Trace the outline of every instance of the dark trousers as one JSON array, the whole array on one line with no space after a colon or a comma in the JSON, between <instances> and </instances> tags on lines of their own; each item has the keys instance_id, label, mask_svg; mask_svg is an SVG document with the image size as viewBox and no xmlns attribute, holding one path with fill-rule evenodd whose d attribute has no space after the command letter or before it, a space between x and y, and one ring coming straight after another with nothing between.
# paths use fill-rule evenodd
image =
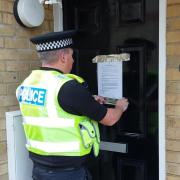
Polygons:
<instances>
[{"instance_id":1,"label":"dark trousers","mask_svg":"<svg viewBox=\"0 0 180 180\"><path fill-rule=\"evenodd\" d=\"M33 180L92 180L92 178L89 172L86 168L83 167L79 168L59 169L46 169L38 166L34 166L33 171Z\"/></svg>"}]
</instances>

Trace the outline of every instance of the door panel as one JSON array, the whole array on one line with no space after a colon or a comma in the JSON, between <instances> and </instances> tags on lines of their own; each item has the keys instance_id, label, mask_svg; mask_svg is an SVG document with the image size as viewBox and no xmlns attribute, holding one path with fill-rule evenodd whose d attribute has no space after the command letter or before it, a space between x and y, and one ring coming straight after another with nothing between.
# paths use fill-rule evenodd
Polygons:
<instances>
[{"instance_id":1,"label":"door panel","mask_svg":"<svg viewBox=\"0 0 180 180\"><path fill-rule=\"evenodd\" d=\"M87 81L90 90L93 94L97 94L97 65L92 63L92 58L100 54L109 54L127 52L131 54L131 60L127 62L123 62L123 96L128 98L130 103L128 110L124 114L120 121L111 127L108 127L100 125L101 139L104 142L101 146L100 154L98 158L91 157L88 162L88 166L93 176L93 180L158 180L158 60L159 18L159 1L155 0L75 0L63 0L64 25L64 29L77 29L80 33L76 43L77 46L74 54L75 64L73 72L83 77Z\"/></svg>"}]
</instances>

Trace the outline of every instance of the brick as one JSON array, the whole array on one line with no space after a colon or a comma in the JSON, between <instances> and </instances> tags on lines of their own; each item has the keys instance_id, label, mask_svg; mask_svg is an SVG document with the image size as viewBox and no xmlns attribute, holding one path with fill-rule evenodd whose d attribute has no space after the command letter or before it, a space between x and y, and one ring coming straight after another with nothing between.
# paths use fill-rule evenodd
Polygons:
<instances>
[{"instance_id":1,"label":"brick","mask_svg":"<svg viewBox=\"0 0 180 180\"><path fill-rule=\"evenodd\" d=\"M170 128L175 127L174 124L175 123L167 118L172 117L170 116L166 116L166 123L165 121L166 125L166 128Z\"/></svg>"},{"instance_id":2,"label":"brick","mask_svg":"<svg viewBox=\"0 0 180 180\"><path fill-rule=\"evenodd\" d=\"M0 142L5 141L6 141L6 131L4 130L0 130Z\"/></svg>"},{"instance_id":3,"label":"brick","mask_svg":"<svg viewBox=\"0 0 180 180\"><path fill-rule=\"evenodd\" d=\"M30 63L30 69L34 70L35 69L39 68L41 65L41 63L38 59L37 61Z\"/></svg>"},{"instance_id":4,"label":"brick","mask_svg":"<svg viewBox=\"0 0 180 180\"><path fill-rule=\"evenodd\" d=\"M167 28L168 32L170 30L179 30L180 28L180 19L167 19Z\"/></svg>"},{"instance_id":5,"label":"brick","mask_svg":"<svg viewBox=\"0 0 180 180\"><path fill-rule=\"evenodd\" d=\"M26 71L21 71L23 72L19 72L19 82L22 82L28 75L29 77L30 72Z\"/></svg>"},{"instance_id":6,"label":"brick","mask_svg":"<svg viewBox=\"0 0 180 180\"><path fill-rule=\"evenodd\" d=\"M50 31L53 31L53 27L52 29L46 29L48 30L44 29L43 28L42 24L41 27L29 30L24 28L18 28L18 31L16 31L15 35L20 38L26 38L30 39L30 37L37 36L37 35L46 33Z\"/></svg>"},{"instance_id":7,"label":"brick","mask_svg":"<svg viewBox=\"0 0 180 180\"><path fill-rule=\"evenodd\" d=\"M15 24L15 20L13 15L8 13L3 13L3 23L6 24L12 24L10 25Z\"/></svg>"},{"instance_id":8,"label":"brick","mask_svg":"<svg viewBox=\"0 0 180 180\"><path fill-rule=\"evenodd\" d=\"M180 44L178 43L174 44L168 44L167 47L167 55L169 56L173 56L171 55L176 56L180 56Z\"/></svg>"},{"instance_id":9,"label":"brick","mask_svg":"<svg viewBox=\"0 0 180 180\"><path fill-rule=\"evenodd\" d=\"M0 175L2 175L7 174L8 170L8 166L7 163L2 163L4 164L0 164Z\"/></svg>"},{"instance_id":10,"label":"brick","mask_svg":"<svg viewBox=\"0 0 180 180\"><path fill-rule=\"evenodd\" d=\"M0 37L0 48L4 47L4 38Z\"/></svg>"},{"instance_id":11,"label":"brick","mask_svg":"<svg viewBox=\"0 0 180 180\"><path fill-rule=\"evenodd\" d=\"M7 161L7 146L5 142L0 142L0 154L1 154L0 158L0 162L3 161Z\"/></svg>"},{"instance_id":12,"label":"brick","mask_svg":"<svg viewBox=\"0 0 180 180\"><path fill-rule=\"evenodd\" d=\"M54 22L52 21L50 21L50 28L52 32L54 28Z\"/></svg>"},{"instance_id":13,"label":"brick","mask_svg":"<svg viewBox=\"0 0 180 180\"><path fill-rule=\"evenodd\" d=\"M179 104L180 106L180 94L166 94L166 104Z\"/></svg>"},{"instance_id":14,"label":"brick","mask_svg":"<svg viewBox=\"0 0 180 180\"><path fill-rule=\"evenodd\" d=\"M1 0L0 3L0 11L6 12L13 13L13 2L9 2L6 0Z\"/></svg>"},{"instance_id":15,"label":"brick","mask_svg":"<svg viewBox=\"0 0 180 180\"><path fill-rule=\"evenodd\" d=\"M180 42L180 32L178 31L170 31L172 32L167 32L167 43L175 43Z\"/></svg>"},{"instance_id":16,"label":"brick","mask_svg":"<svg viewBox=\"0 0 180 180\"><path fill-rule=\"evenodd\" d=\"M180 56L168 56L167 59L167 68L179 68L180 62Z\"/></svg>"},{"instance_id":17,"label":"brick","mask_svg":"<svg viewBox=\"0 0 180 180\"><path fill-rule=\"evenodd\" d=\"M176 5L168 6L167 11L167 17L179 17L180 15L180 4L174 4Z\"/></svg>"},{"instance_id":18,"label":"brick","mask_svg":"<svg viewBox=\"0 0 180 180\"><path fill-rule=\"evenodd\" d=\"M18 103L16 106L9 106L8 108L8 112L20 110Z\"/></svg>"},{"instance_id":19,"label":"brick","mask_svg":"<svg viewBox=\"0 0 180 180\"><path fill-rule=\"evenodd\" d=\"M29 51L25 50L19 51L21 50L18 51L19 56L19 60L28 60L26 61L33 60L37 60L38 59L37 52L36 51L28 50Z\"/></svg>"},{"instance_id":20,"label":"brick","mask_svg":"<svg viewBox=\"0 0 180 180\"><path fill-rule=\"evenodd\" d=\"M0 107L3 106L4 107L16 105L18 104L17 101L16 96L15 98L15 94L13 95L4 96L6 95L3 96L2 94L0 97L0 103L1 101Z\"/></svg>"},{"instance_id":21,"label":"brick","mask_svg":"<svg viewBox=\"0 0 180 180\"><path fill-rule=\"evenodd\" d=\"M180 175L180 164L171 163L167 163L167 172L170 174L176 175Z\"/></svg>"},{"instance_id":22,"label":"brick","mask_svg":"<svg viewBox=\"0 0 180 180\"><path fill-rule=\"evenodd\" d=\"M16 35L15 33L16 37L23 38L28 38L29 40L30 37L38 35L42 33L42 29L41 31L38 27L38 29L34 29L30 30L23 28L19 25L17 27Z\"/></svg>"},{"instance_id":23,"label":"brick","mask_svg":"<svg viewBox=\"0 0 180 180\"><path fill-rule=\"evenodd\" d=\"M0 130L5 130L6 128L6 123L4 119L0 119ZM0 147L0 149L1 149L1 148Z\"/></svg>"},{"instance_id":24,"label":"brick","mask_svg":"<svg viewBox=\"0 0 180 180\"><path fill-rule=\"evenodd\" d=\"M9 180L8 174L4 174L0 176L0 179L3 180Z\"/></svg>"},{"instance_id":25,"label":"brick","mask_svg":"<svg viewBox=\"0 0 180 180\"><path fill-rule=\"evenodd\" d=\"M168 175L167 178L167 180L179 180L180 178L180 176L176 176Z\"/></svg>"},{"instance_id":26,"label":"brick","mask_svg":"<svg viewBox=\"0 0 180 180\"><path fill-rule=\"evenodd\" d=\"M166 120L167 123L167 127L169 127L180 128L180 116L168 116L166 117L167 121Z\"/></svg>"},{"instance_id":27,"label":"brick","mask_svg":"<svg viewBox=\"0 0 180 180\"><path fill-rule=\"evenodd\" d=\"M3 19L2 21L3 17L2 19L2 13L0 13L0 21L1 25L2 23Z\"/></svg>"},{"instance_id":28,"label":"brick","mask_svg":"<svg viewBox=\"0 0 180 180\"><path fill-rule=\"evenodd\" d=\"M29 40L25 39L20 38L22 39L16 38L5 38L5 48L9 48L24 49L28 49L29 47Z\"/></svg>"},{"instance_id":29,"label":"brick","mask_svg":"<svg viewBox=\"0 0 180 180\"><path fill-rule=\"evenodd\" d=\"M36 51L36 47L33 43L29 42L29 48Z\"/></svg>"},{"instance_id":30,"label":"brick","mask_svg":"<svg viewBox=\"0 0 180 180\"><path fill-rule=\"evenodd\" d=\"M45 4L43 5L45 10L49 8L49 4Z\"/></svg>"},{"instance_id":31,"label":"brick","mask_svg":"<svg viewBox=\"0 0 180 180\"><path fill-rule=\"evenodd\" d=\"M26 62L16 61L10 61L6 62L6 70L9 71L25 71L29 70L29 63L25 61Z\"/></svg>"},{"instance_id":32,"label":"brick","mask_svg":"<svg viewBox=\"0 0 180 180\"><path fill-rule=\"evenodd\" d=\"M21 81L30 74L30 69L36 69L40 64L37 54L35 50L35 46L30 43L29 38L43 33L48 32L53 30L52 11L52 6L49 6L47 13L47 19L42 26L34 29L29 29L21 27L15 20L12 12L13 10L12 6L15 0L0 0L0 103L0 163L0 180L8 180L7 158L6 137L5 123L6 123L5 117L5 113L11 111L19 110L19 106L15 96L15 92L16 88ZM49 29L51 26L51 30Z\"/></svg>"},{"instance_id":33,"label":"brick","mask_svg":"<svg viewBox=\"0 0 180 180\"><path fill-rule=\"evenodd\" d=\"M49 5L48 9L53 12L53 6L51 5Z\"/></svg>"},{"instance_id":34,"label":"brick","mask_svg":"<svg viewBox=\"0 0 180 180\"><path fill-rule=\"evenodd\" d=\"M47 9L46 8L45 15L45 20L52 20L53 19L53 15L52 11L51 11Z\"/></svg>"},{"instance_id":35,"label":"brick","mask_svg":"<svg viewBox=\"0 0 180 180\"><path fill-rule=\"evenodd\" d=\"M173 116L180 116L180 105L167 105L166 108L166 115Z\"/></svg>"},{"instance_id":36,"label":"brick","mask_svg":"<svg viewBox=\"0 0 180 180\"><path fill-rule=\"evenodd\" d=\"M46 20L46 21L43 22L42 27L44 30L48 30L51 29L50 22Z\"/></svg>"},{"instance_id":37,"label":"brick","mask_svg":"<svg viewBox=\"0 0 180 180\"><path fill-rule=\"evenodd\" d=\"M13 83L9 84L7 84L7 95L15 95L16 90L18 86L18 85L16 82L15 84Z\"/></svg>"},{"instance_id":38,"label":"brick","mask_svg":"<svg viewBox=\"0 0 180 180\"><path fill-rule=\"evenodd\" d=\"M180 153L179 152L175 152L169 151L167 153L167 162L169 162L180 163Z\"/></svg>"},{"instance_id":39,"label":"brick","mask_svg":"<svg viewBox=\"0 0 180 180\"><path fill-rule=\"evenodd\" d=\"M180 133L179 128L168 128L167 131L167 138L173 140L180 140Z\"/></svg>"},{"instance_id":40,"label":"brick","mask_svg":"<svg viewBox=\"0 0 180 180\"><path fill-rule=\"evenodd\" d=\"M0 61L0 71L5 71L6 65L5 67L5 62Z\"/></svg>"},{"instance_id":41,"label":"brick","mask_svg":"<svg viewBox=\"0 0 180 180\"><path fill-rule=\"evenodd\" d=\"M8 83L13 82L18 82L18 73L16 72L0 72L0 81L7 83L10 82Z\"/></svg>"},{"instance_id":42,"label":"brick","mask_svg":"<svg viewBox=\"0 0 180 180\"><path fill-rule=\"evenodd\" d=\"M6 161L0 161L0 165L5 164L8 162Z\"/></svg>"},{"instance_id":43,"label":"brick","mask_svg":"<svg viewBox=\"0 0 180 180\"><path fill-rule=\"evenodd\" d=\"M180 141L171 140L167 140L166 143L166 149L170 151L178 151L176 152L180 151Z\"/></svg>"},{"instance_id":44,"label":"brick","mask_svg":"<svg viewBox=\"0 0 180 180\"><path fill-rule=\"evenodd\" d=\"M176 93L174 94L179 93L180 93L180 85L179 81L167 81L167 89L166 93Z\"/></svg>"},{"instance_id":45,"label":"brick","mask_svg":"<svg viewBox=\"0 0 180 180\"><path fill-rule=\"evenodd\" d=\"M6 107L0 107L0 116L1 120L3 118L5 118L5 113L8 111Z\"/></svg>"},{"instance_id":46,"label":"brick","mask_svg":"<svg viewBox=\"0 0 180 180\"><path fill-rule=\"evenodd\" d=\"M2 59L3 60L34 60L38 59L37 54L35 51L27 50L18 50L18 51L14 49L0 49L0 55L1 53L0 60Z\"/></svg>"},{"instance_id":47,"label":"brick","mask_svg":"<svg viewBox=\"0 0 180 180\"><path fill-rule=\"evenodd\" d=\"M7 92L7 88L6 84L0 84L0 95L5 95Z\"/></svg>"},{"instance_id":48,"label":"brick","mask_svg":"<svg viewBox=\"0 0 180 180\"><path fill-rule=\"evenodd\" d=\"M179 80L180 80L180 73L179 69L172 68L168 68L170 69L167 69L167 73L166 80L176 80L174 81Z\"/></svg>"},{"instance_id":49,"label":"brick","mask_svg":"<svg viewBox=\"0 0 180 180\"><path fill-rule=\"evenodd\" d=\"M14 60L18 59L18 55L17 51L14 50L0 49L0 54L1 54L0 58L1 60L5 60L14 59Z\"/></svg>"},{"instance_id":50,"label":"brick","mask_svg":"<svg viewBox=\"0 0 180 180\"><path fill-rule=\"evenodd\" d=\"M169 0L167 1L168 5L175 4L180 4L180 1L178 0Z\"/></svg>"},{"instance_id":51,"label":"brick","mask_svg":"<svg viewBox=\"0 0 180 180\"><path fill-rule=\"evenodd\" d=\"M0 35L7 36L13 36L15 33L15 29L10 25L0 25Z\"/></svg>"}]
</instances>

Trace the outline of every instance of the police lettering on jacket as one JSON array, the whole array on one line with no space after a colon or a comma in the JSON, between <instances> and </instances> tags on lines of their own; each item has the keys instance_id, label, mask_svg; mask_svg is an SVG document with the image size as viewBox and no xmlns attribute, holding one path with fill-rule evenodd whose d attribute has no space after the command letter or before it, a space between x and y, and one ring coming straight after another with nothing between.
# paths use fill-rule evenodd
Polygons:
<instances>
[{"instance_id":1,"label":"police lettering on jacket","mask_svg":"<svg viewBox=\"0 0 180 180\"><path fill-rule=\"evenodd\" d=\"M46 89L38 88L31 87L25 86L21 86L19 90L18 97L18 101L22 103L30 104L35 105L44 106L45 102L46 93L47 91Z\"/></svg>"}]
</instances>

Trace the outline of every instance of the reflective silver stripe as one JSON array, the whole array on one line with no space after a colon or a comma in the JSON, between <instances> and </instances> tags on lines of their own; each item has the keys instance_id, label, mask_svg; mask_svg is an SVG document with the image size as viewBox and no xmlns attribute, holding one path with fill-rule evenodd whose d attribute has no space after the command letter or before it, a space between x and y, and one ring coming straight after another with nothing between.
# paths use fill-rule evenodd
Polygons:
<instances>
[{"instance_id":1,"label":"reflective silver stripe","mask_svg":"<svg viewBox=\"0 0 180 180\"><path fill-rule=\"evenodd\" d=\"M100 144L100 150L109 151L115 152L126 153L128 152L128 145L125 143L115 143L111 142L101 141Z\"/></svg>"},{"instance_id":2,"label":"reflective silver stripe","mask_svg":"<svg viewBox=\"0 0 180 180\"><path fill-rule=\"evenodd\" d=\"M26 124L38 126L45 127L54 128L69 127L74 127L74 121L73 119L61 118L56 118L58 117L52 118L53 117L49 118L44 118L34 117L36 118L30 117L24 117L23 119L23 123Z\"/></svg>"},{"instance_id":3,"label":"reflective silver stripe","mask_svg":"<svg viewBox=\"0 0 180 180\"><path fill-rule=\"evenodd\" d=\"M29 140L27 145L25 146L29 147L34 148L41 150L45 152L53 153L62 152L78 152L80 150L80 146L79 142L62 142L58 143L52 142L43 142L31 140Z\"/></svg>"},{"instance_id":4,"label":"reflective silver stripe","mask_svg":"<svg viewBox=\"0 0 180 180\"><path fill-rule=\"evenodd\" d=\"M57 79L53 76L48 73L45 73L44 76L45 79L48 79L48 88L47 86L48 93L46 99L47 97L46 102L47 102L46 107L48 114L49 117L53 116L54 117L58 117L58 116L55 103L54 102L54 98L52 96L54 93L54 91L57 85Z\"/></svg>"}]
</instances>

